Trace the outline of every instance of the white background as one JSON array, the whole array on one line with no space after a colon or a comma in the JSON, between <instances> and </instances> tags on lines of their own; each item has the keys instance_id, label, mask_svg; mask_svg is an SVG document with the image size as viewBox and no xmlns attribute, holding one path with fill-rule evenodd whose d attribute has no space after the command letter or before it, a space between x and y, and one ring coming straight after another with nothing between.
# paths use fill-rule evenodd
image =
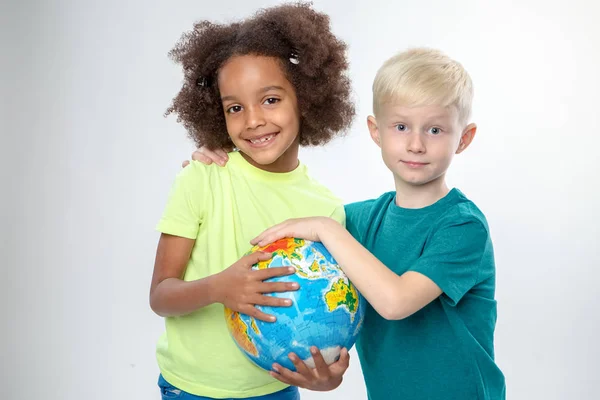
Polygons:
<instances>
[{"instance_id":1,"label":"white background","mask_svg":"<svg viewBox=\"0 0 600 400\"><path fill-rule=\"evenodd\" d=\"M154 227L162 211L171 182L194 146L175 119L161 116L181 84L181 71L165 55L183 32L199 19L231 21L277 1L251 0L207 1L19 1L3 3L0 12L0 57L1 201L0 280L2 399L159 399L154 347L164 322L150 311L147 298L157 237ZM398 50L423 45L440 48L463 63L472 76L476 87L474 118L480 133L468 151L457 157L448 179L473 199L488 216L497 254L499 317L496 334L497 362L505 373L509 399L596 399L600 360L598 294L600 199L598 166L600 37L598 5L593 1L370 1L316 1L315 7L331 15L333 31L348 43L358 115L351 133L323 149L302 151L301 157L316 177L348 202L374 197L393 188L392 181L367 133L365 119L371 111L370 85L380 64ZM333 393L304 393L303 399L365 399L365 390L355 352L343 386Z\"/></svg>"}]
</instances>

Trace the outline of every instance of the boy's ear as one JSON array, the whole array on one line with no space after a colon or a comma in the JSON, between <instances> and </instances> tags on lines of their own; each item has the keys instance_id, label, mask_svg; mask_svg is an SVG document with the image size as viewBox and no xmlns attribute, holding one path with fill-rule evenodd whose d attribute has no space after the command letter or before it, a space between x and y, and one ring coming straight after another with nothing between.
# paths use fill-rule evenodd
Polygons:
<instances>
[{"instance_id":1,"label":"boy's ear","mask_svg":"<svg viewBox=\"0 0 600 400\"><path fill-rule=\"evenodd\" d=\"M369 131L373 141L381 148L379 132L376 120L374 116L368 116L367 121Z\"/></svg>"},{"instance_id":2,"label":"boy's ear","mask_svg":"<svg viewBox=\"0 0 600 400\"><path fill-rule=\"evenodd\" d=\"M476 124L472 123L463 129L458 147L455 154L459 154L462 152L470 145L474 138L477 130Z\"/></svg>"}]
</instances>

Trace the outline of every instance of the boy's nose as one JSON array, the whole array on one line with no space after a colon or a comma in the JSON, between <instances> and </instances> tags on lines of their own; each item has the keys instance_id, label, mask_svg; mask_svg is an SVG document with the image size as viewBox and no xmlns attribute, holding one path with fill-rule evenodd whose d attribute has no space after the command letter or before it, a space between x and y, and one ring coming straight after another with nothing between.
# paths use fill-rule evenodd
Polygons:
<instances>
[{"instance_id":1,"label":"boy's nose","mask_svg":"<svg viewBox=\"0 0 600 400\"><path fill-rule=\"evenodd\" d=\"M253 107L248 109L247 115L246 122L247 129L255 129L261 126L265 125L264 115L260 107Z\"/></svg>"},{"instance_id":2,"label":"boy's nose","mask_svg":"<svg viewBox=\"0 0 600 400\"><path fill-rule=\"evenodd\" d=\"M413 134L409 136L407 144L407 151L415 153L424 153L425 151L425 147L421 134L417 133L413 133Z\"/></svg>"}]
</instances>

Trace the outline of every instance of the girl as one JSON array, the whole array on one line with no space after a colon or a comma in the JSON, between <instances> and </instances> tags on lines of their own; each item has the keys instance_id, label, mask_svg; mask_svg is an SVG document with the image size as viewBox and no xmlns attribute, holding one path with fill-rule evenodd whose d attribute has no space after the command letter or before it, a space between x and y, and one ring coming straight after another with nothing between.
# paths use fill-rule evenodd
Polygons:
<instances>
[{"instance_id":1,"label":"girl","mask_svg":"<svg viewBox=\"0 0 600 400\"><path fill-rule=\"evenodd\" d=\"M297 4L268 8L241 22L221 26L207 21L197 23L192 31L185 34L169 55L184 68L184 84L167 112L176 114L198 146L236 148L225 168L193 162L177 176L158 229L161 233L150 291L150 306L159 315L165 317L166 331L157 344L157 359L161 373L159 383L163 399L180 398L188 399L227 398L299 399L298 390L251 363L238 349L228 333L224 317L224 306L266 321L274 321L273 317L260 312L254 305L289 306L288 301L263 294L298 289L288 283L262 282L268 278L292 273L286 268L252 271L251 266L261 260L270 259L270 254L255 254L243 257L250 240L265 229L289 218L326 215L344 223L343 204L325 188L310 178L305 166L298 161L299 145L322 145L350 126L354 112L346 70L345 45L330 32L328 16L316 12L307 5ZM330 390L338 386L348 365L347 351L343 351L339 361L327 368L318 354L315 358L319 372L317 379L310 379L309 371L297 371L307 377L305 387L316 390Z\"/></svg>"}]
</instances>

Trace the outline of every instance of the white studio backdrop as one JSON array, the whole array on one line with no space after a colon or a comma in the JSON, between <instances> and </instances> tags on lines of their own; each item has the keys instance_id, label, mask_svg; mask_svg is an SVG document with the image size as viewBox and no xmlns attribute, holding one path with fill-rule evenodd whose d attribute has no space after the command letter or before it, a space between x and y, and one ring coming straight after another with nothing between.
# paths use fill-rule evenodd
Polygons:
<instances>
[{"instance_id":1,"label":"white studio backdrop","mask_svg":"<svg viewBox=\"0 0 600 400\"><path fill-rule=\"evenodd\" d=\"M182 127L162 114L179 88L182 73L166 56L178 37L197 20L233 21L279 1L254 0L208 1L22 1L3 2L0 11L1 54L0 107L2 196L0 200L3 228L0 243L2 273L1 308L3 319L1 354L3 399L159 399L154 346L164 324L148 307L148 291L158 235L154 230L174 176L194 148ZM396 52L412 46L438 47L464 64L474 79L476 90L474 117L480 132L469 149L457 157L448 179L476 202L488 217L496 249L499 316L496 334L497 361L506 375L509 400L595 399L600 358L598 301L600 200L598 163L600 38L598 5L593 0L549 1L323 1L315 1L315 8L330 14L334 32L348 43L351 75L359 112L349 135L321 149L304 149L300 155L315 177L348 202L371 198L393 189L392 178L368 136L365 119L371 111L371 83L380 64ZM366 399L366 395L355 351L343 385L333 393L303 393L303 399Z\"/></svg>"}]
</instances>

